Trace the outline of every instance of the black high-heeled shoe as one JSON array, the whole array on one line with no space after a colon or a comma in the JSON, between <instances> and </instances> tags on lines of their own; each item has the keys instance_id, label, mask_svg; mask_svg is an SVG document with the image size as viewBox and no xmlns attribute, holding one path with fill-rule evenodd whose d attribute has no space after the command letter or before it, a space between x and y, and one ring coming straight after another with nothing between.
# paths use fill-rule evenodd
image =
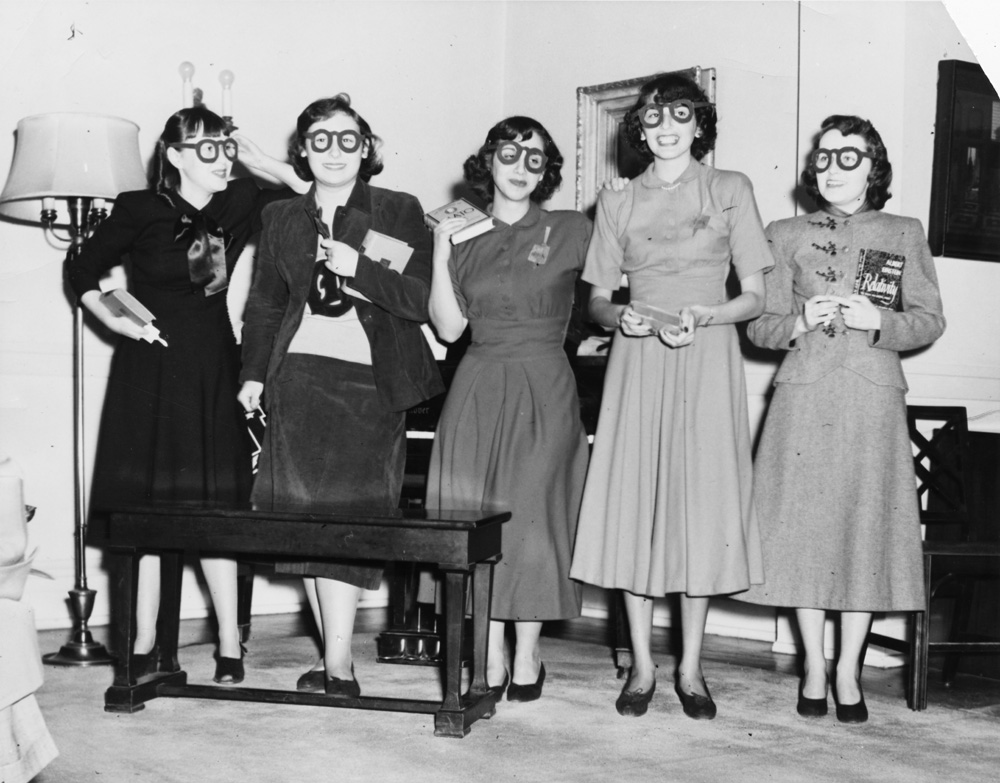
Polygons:
<instances>
[{"instance_id":1,"label":"black high-heeled shoe","mask_svg":"<svg viewBox=\"0 0 1000 783\"><path fill-rule=\"evenodd\" d=\"M132 654L132 676L137 679L157 672L159 667L159 650L156 644L147 654Z\"/></svg>"},{"instance_id":2,"label":"black high-heeled shoe","mask_svg":"<svg viewBox=\"0 0 1000 783\"><path fill-rule=\"evenodd\" d=\"M500 685L494 686L488 686L489 690L495 695L497 703L501 700L511 681L510 673L505 671L505 676L503 681Z\"/></svg>"},{"instance_id":3,"label":"black high-heeled shoe","mask_svg":"<svg viewBox=\"0 0 1000 783\"><path fill-rule=\"evenodd\" d=\"M797 713L801 716L811 718L825 717L828 713L828 704L826 695L821 699L806 698L803 694L803 687L804 683L800 682L797 705Z\"/></svg>"},{"instance_id":4,"label":"black high-heeled shoe","mask_svg":"<svg viewBox=\"0 0 1000 783\"><path fill-rule=\"evenodd\" d=\"M215 673L213 677L214 682L221 684L237 684L241 682L245 679L245 672L243 659L246 649L241 642L240 647L240 658L230 658L217 655Z\"/></svg>"},{"instance_id":5,"label":"black high-heeled shoe","mask_svg":"<svg viewBox=\"0 0 1000 783\"><path fill-rule=\"evenodd\" d=\"M840 704L835 695L836 707L836 717L839 722L849 724L858 724L867 722L869 715L865 701L863 692L861 692L861 697L858 703L847 705ZM860 683L858 683L859 691L861 691Z\"/></svg>"},{"instance_id":6,"label":"black high-heeled shoe","mask_svg":"<svg viewBox=\"0 0 1000 783\"><path fill-rule=\"evenodd\" d=\"M317 670L310 670L299 677L296 683L296 688L298 691L311 692L323 691L325 687L325 672L322 668Z\"/></svg>"},{"instance_id":7,"label":"black high-heeled shoe","mask_svg":"<svg viewBox=\"0 0 1000 783\"><path fill-rule=\"evenodd\" d=\"M656 684L655 678L648 692L641 688L634 691L628 691L628 677L615 704L617 712L622 716L631 717L639 717L645 714L655 692Z\"/></svg>"},{"instance_id":8,"label":"black high-heeled shoe","mask_svg":"<svg viewBox=\"0 0 1000 783\"><path fill-rule=\"evenodd\" d=\"M545 677L545 670L544 663L541 663L540 670L536 682L532 684L522 685L517 684L512 681L509 683L507 691L507 700L513 702L528 702L536 700L540 698Z\"/></svg>"}]
</instances>

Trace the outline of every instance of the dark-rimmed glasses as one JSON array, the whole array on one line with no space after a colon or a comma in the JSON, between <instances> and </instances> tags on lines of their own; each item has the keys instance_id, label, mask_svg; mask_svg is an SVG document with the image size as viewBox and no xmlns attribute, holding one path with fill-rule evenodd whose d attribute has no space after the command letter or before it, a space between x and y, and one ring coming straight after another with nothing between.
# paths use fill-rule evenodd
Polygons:
<instances>
[{"instance_id":1,"label":"dark-rimmed glasses","mask_svg":"<svg viewBox=\"0 0 1000 783\"><path fill-rule=\"evenodd\" d=\"M187 148L194 149L199 160L205 163L214 163L219 157L220 150L229 161L236 161L238 156L238 143L233 139L203 139L197 142L173 143L168 146L176 149Z\"/></svg>"},{"instance_id":2,"label":"dark-rimmed glasses","mask_svg":"<svg viewBox=\"0 0 1000 783\"><path fill-rule=\"evenodd\" d=\"M837 164L842 171L852 171L860 166L863 158L875 159L874 155L854 147L843 147L835 150L820 148L813 152L810 159L810 164L815 172L824 172L828 170L835 157Z\"/></svg>"},{"instance_id":3,"label":"dark-rimmed glasses","mask_svg":"<svg viewBox=\"0 0 1000 783\"><path fill-rule=\"evenodd\" d=\"M711 102L695 102L685 99L679 99L665 104L651 103L636 110L640 123L647 128L654 128L660 126L664 117L664 108L668 111L674 121L683 124L690 122L695 116L695 109L710 106Z\"/></svg>"},{"instance_id":4,"label":"dark-rimmed glasses","mask_svg":"<svg viewBox=\"0 0 1000 783\"><path fill-rule=\"evenodd\" d=\"M544 152L536 148L523 146L515 141L504 141L498 144L496 151L497 160L504 165L514 165L523 153L525 157L525 169L534 174L538 174L544 172L548 159Z\"/></svg>"},{"instance_id":5,"label":"dark-rimmed glasses","mask_svg":"<svg viewBox=\"0 0 1000 783\"><path fill-rule=\"evenodd\" d=\"M334 131L323 129L318 129L303 135L313 152L322 153L329 151L335 138L339 149L346 153L356 152L361 146L362 138L361 134L354 130Z\"/></svg>"}]
</instances>

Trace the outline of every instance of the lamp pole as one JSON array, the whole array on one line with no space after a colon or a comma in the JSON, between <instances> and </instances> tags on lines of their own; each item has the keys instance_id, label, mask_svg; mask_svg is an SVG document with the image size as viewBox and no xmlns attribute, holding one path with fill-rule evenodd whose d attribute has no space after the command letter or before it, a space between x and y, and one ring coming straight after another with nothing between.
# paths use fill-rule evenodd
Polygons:
<instances>
[{"instance_id":1,"label":"lamp pole","mask_svg":"<svg viewBox=\"0 0 1000 783\"><path fill-rule=\"evenodd\" d=\"M86 533L87 525L85 492L84 405L84 362L82 309L78 301L73 304L73 363L74 473L74 562L75 580L73 589L68 591L73 623L70 640L57 652L43 656L43 661L49 665L80 666L110 664L115 660L100 643L94 641L88 623L93 609L96 592L88 587L86 569ZM91 198L76 197L68 199L71 242L67 259L71 264L79 253L89 233L104 217L103 210L91 209Z\"/></svg>"}]
</instances>

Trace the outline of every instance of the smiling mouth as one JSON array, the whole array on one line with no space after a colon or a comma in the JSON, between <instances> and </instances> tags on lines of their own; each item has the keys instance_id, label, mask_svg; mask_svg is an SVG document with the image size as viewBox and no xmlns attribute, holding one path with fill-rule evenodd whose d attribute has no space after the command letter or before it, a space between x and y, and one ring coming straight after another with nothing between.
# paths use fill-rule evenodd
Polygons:
<instances>
[{"instance_id":1,"label":"smiling mouth","mask_svg":"<svg viewBox=\"0 0 1000 783\"><path fill-rule=\"evenodd\" d=\"M510 179L510 183L518 187L524 187L528 184L526 180L514 179Z\"/></svg>"},{"instance_id":2,"label":"smiling mouth","mask_svg":"<svg viewBox=\"0 0 1000 783\"><path fill-rule=\"evenodd\" d=\"M656 138L658 144L662 146L671 146L676 145L679 141L679 136L670 134L672 135L658 135Z\"/></svg>"}]
</instances>

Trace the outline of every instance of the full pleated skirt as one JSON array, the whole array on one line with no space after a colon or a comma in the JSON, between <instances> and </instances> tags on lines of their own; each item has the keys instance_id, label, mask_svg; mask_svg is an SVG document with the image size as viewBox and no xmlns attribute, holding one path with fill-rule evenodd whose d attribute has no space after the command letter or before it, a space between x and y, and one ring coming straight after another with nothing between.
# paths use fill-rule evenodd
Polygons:
<instances>
[{"instance_id":1,"label":"full pleated skirt","mask_svg":"<svg viewBox=\"0 0 1000 783\"><path fill-rule=\"evenodd\" d=\"M504 524L502 534L502 558L495 568L491 617L500 620L539 621L577 617L581 611L581 587L569 579L570 562L588 457L588 445L580 418L575 379L564 353L521 361L478 356L471 351L464 356L450 386L435 437L428 480L427 506L478 508L489 505L512 511L512 519Z\"/></svg>"},{"instance_id":2,"label":"full pleated skirt","mask_svg":"<svg viewBox=\"0 0 1000 783\"><path fill-rule=\"evenodd\" d=\"M631 338L616 332L607 368L601 411L586 483L571 576L585 582L649 597L678 592L699 596L735 593L763 580L758 527L752 492L751 447L743 366L735 329L729 326L699 328L694 344L672 350L655 337Z\"/></svg>"},{"instance_id":3,"label":"full pleated skirt","mask_svg":"<svg viewBox=\"0 0 1000 783\"><path fill-rule=\"evenodd\" d=\"M905 392L900 388L877 385L843 367L810 384L778 384L768 411L755 464L755 494L760 514L766 581L738 598L766 605L860 611L897 611L923 609L924 593L921 536L910 440L905 417Z\"/></svg>"},{"instance_id":4,"label":"full pleated skirt","mask_svg":"<svg viewBox=\"0 0 1000 783\"><path fill-rule=\"evenodd\" d=\"M254 503L307 503L362 504L374 510L391 511L398 506L405 464L405 429L403 412L387 411L378 400L372 367L314 355L287 354L272 385L267 390L268 423L252 496ZM278 563L278 571L334 579L371 590L379 588L385 564L359 560L311 561L305 559Z\"/></svg>"}]
</instances>

